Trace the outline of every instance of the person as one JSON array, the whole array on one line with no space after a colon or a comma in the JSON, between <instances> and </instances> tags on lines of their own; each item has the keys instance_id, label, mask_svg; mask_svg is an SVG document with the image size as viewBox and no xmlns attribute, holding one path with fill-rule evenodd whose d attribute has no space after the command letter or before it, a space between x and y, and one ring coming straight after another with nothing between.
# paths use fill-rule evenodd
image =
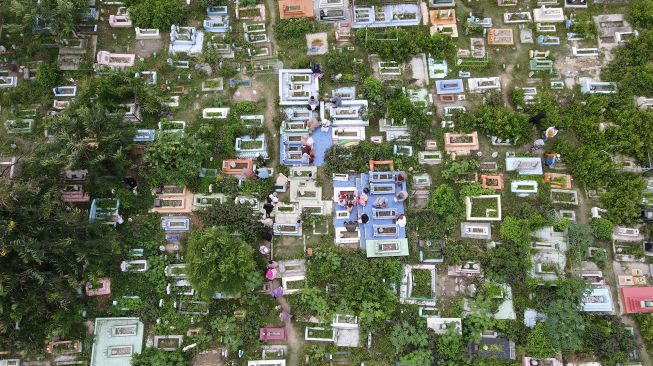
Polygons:
<instances>
[{"instance_id":1,"label":"person","mask_svg":"<svg viewBox=\"0 0 653 366\"><path fill-rule=\"evenodd\" d=\"M361 215L359 221L360 224L367 224L365 223L369 222L369 216L365 213Z\"/></svg>"},{"instance_id":2,"label":"person","mask_svg":"<svg viewBox=\"0 0 653 366\"><path fill-rule=\"evenodd\" d=\"M273 206L272 201L269 197L266 199L266 203L263 206L264 211L265 209L266 214L266 218L269 218L274 208L274 204Z\"/></svg>"},{"instance_id":3,"label":"person","mask_svg":"<svg viewBox=\"0 0 653 366\"><path fill-rule=\"evenodd\" d=\"M312 132L314 131L321 126L320 122L316 119L315 118L311 118L306 121L306 127Z\"/></svg>"},{"instance_id":4,"label":"person","mask_svg":"<svg viewBox=\"0 0 653 366\"><path fill-rule=\"evenodd\" d=\"M267 266L270 269L274 269L278 267L279 266L278 262L270 260L269 259Z\"/></svg>"},{"instance_id":5,"label":"person","mask_svg":"<svg viewBox=\"0 0 653 366\"><path fill-rule=\"evenodd\" d=\"M314 146L314 140L312 137L308 136L302 136L301 138L301 142L302 146L307 146L311 148Z\"/></svg>"},{"instance_id":6,"label":"person","mask_svg":"<svg viewBox=\"0 0 653 366\"><path fill-rule=\"evenodd\" d=\"M255 172L250 168L244 168L240 176L240 179L243 180L248 179L252 179L256 177L257 176Z\"/></svg>"},{"instance_id":7,"label":"person","mask_svg":"<svg viewBox=\"0 0 653 366\"><path fill-rule=\"evenodd\" d=\"M270 249L265 245L261 245L259 248L259 252L263 255L268 255L270 253Z\"/></svg>"},{"instance_id":8,"label":"person","mask_svg":"<svg viewBox=\"0 0 653 366\"><path fill-rule=\"evenodd\" d=\"M322 132L328 132L331 125L331 124L330 120L326 119L323 119L321 124L321 128Z\"/></svg>"},{"instance_id":9,"label":"person","mask_svg":"<svg viewBox=\"0 0 653 366\"><path fill-rule=\"evenodd\" d=\"M332 100L332 102L335 108L337 108L341 107L342 103L342 100L340 96L336 95L335 95Z\"/></svg>"},{"instance_id":10,"label":"person","mask_svg":"<svg viewBox=\"0 0 653 366\"><path fill-rule=\"evenodd\" d=\"M256 176L260 179L267 179L270 177L270 173L268 169L264 167L262 168L256 169L255 172Z\"/></svg>"},{"instance_id":11,"label":"person","mask_svg":"<svg viewBox=\"0 0 653 366\"><path fill-rule=\"evenodd\" d=\"M340 192L338 196L338 202L340 206L346 206L347 202L347 197L346 193L342 192Z\"/></svg>"},{"instance_id":12,"label":"person","mask_svg":"<svg viewBox=\"0 0 653 366\"><path fill-rule=\"evenodd\" d=\"M271 201L272 204L275 205L279 203L279 200L277 192L272 192L268 197Z\"/></svg>"},{"instance_id":13,"label":"person","mask_svg":"<svg viewBox=\"0 0 653 366\"><path fill-rule=\"evenodd\" d=\"M529 152L531 152L542 149L544 147L545 143L546 142L542 139L538 139L534 141L532 146L529 148Z\"/></svg>"},{"instance_id":14,"label":"person","mask_svg":"<svg viewBox=\"0 0 653 366\"><path fill-rule=\"evenodd\" d=\"M318 111L319 109L319 103L315 96L311 96L308 103L308 109L311 111Z\"/></svg>"},{"instance_id":15,"label":"person","mask_svg":"<svg viewBox=\"0 0 653 366\"><path fill-rule=\"evenodd\" d=\"M306 145L302 145L301 148L302 155L303 154L309 154L310 156L311 148L311 147Z\"/></svg>"},{"instance_id":16,"label":"person","mask_svg":"<svg viewBox=\"0 0 653 366\"><path fill-rule=\"evenodd\" d=\"M112 221L118 225L120 225L124 223L124 220L122 216L120 215L113 215L112 217Z\"/></svg>"},{"instance_id":17,"label":"person","mask_svg":"<svg viewBox=\"0 0 653 366\"><path fill-rule=\"evenodd\" d=\"M380 197L376 199L373 205L374 207L379 208L385 208L388 206L388 202L387 198L383 197Z\"/></svg>"},{"instance_id":18,"label":"person","mask_svg":"<svg viewBox=\"0 0 653 366\"><path fill-rule=\"evenodd\" d=\"M545 141L552 139L556 136L559 131L559 130L556 126L552 126L548 128L547 128L543 136Z\"/></svg>"},{"instance_id":19,"label":"person","mask_svg":"<svg viewBox=\"0 0 653 366\"><path fill-rule=\"evenodd\" d=\"M348 201L346 207L348 212L351 213L353 211L354 205L352 201Z\"/></svg>"},{"instance_id":20,"label":"person","mask_svg":"<svg viewBox=\"0 0 653 366\"><path fill-rule=\"evenodd\" d=\"M401 228L405 227L407 222L406 216L403 214L401 214L394 220L396 225L397 225Z\"/></svg>"},{"instance_id":21,"label":"person","mask_svg":"<svg viewBox=\"0 0 653 366\"><path fill-rule=\"evenodd\" d=\"M307 165L309 165L311 160L310 155L307 153L303 153L302 156L301 160L302 164Z\"/></svg>"},{"instance_id":22,"label":"person","mask_svg":"<svg viewBox=\"0 0 653 366\"><path fill-rule=\"evenodd\" d=\"M550 153L552 154L547 154L545 157L545 164L546 166L551 168L560 158L560 154L554 153Z\"/></svg>"},{"instance_id":23,"label":"person","mask_svg":"<svg viewBox=\"0 0 653 366\"><path fill-rule=\"evenodd\" d=\"M358 223L354 221L345 221L344 224L346 231L351 232L355 232L358 226Z\"/></svg>"},{"instance_id":24,"label":"person","mask_svg":"<svg viewBox=\"0 0 653 366\"><path fill-rule=\"evenodd\" d=\"M310 172L309 171L307 180L310 182L311 182L315 181L315 177L314 179L313 174L314 173Z\"/></svg>"},{"instance_id":25,"label":"person","mask_svg":"<svg viewBox=\"0 0 653 366\"><path fill-rule=\"evenodd\" d=\"M395 182L398 184L402 184L406 181L407 177L407 174L404 172L399 172L395 177Z\"/></svg>"},{"instance_id":26,"label":"person","mask_svg":"<svg viewBox=\"0 0 653 366\"><path fill-rule=\"evenodd\" d=\"M274 223L274 220L271 218L265 218L261 220L261 223L265 226L269 228L272 228Z\"/></svg>"},{"instance_id":27,"label":"person","mask_svg":"<svg viewBox=\"0 0 653 366\"><path fill-rule=\"evenodd\" d=\"M368 196L363 191L357 198L357 203L364 207L367 205L368 201Z\"/></svg>"},{"instance_id":28,"label":"person","mask_svg":"<svg viewBox=\"0 0 653 366\"><path fill-rule=\"evenodd\" d=\"M401 202L405 201L408 197L408 193L405 191L401 191L395 194L395 202Z\"/></svg>"},{"instance_id":29,"label":"person","mask_svg":"<svg viewBox=\"0 0 653 366\"><path fill-rule=\"evenodd\" d=\"M261 235L261 239L268 242L272 242L273 236L271 232L269 231L264 231Z\"/></svg>"}]
</instances>

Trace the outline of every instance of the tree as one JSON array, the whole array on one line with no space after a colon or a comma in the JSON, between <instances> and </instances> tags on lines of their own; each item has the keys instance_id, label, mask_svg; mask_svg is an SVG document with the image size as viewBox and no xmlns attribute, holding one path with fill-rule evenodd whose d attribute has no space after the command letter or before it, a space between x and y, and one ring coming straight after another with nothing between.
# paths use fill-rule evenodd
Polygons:
<instances>
[{"instance_id":1,"label":"tree","mask_svg":"<svg viewBox=\"0 0 653 366\"><path fill-rule=\"evenodd\" d=\"M608 365L619 365L627 364L631 359L631 352L637 348L634 336L628 331L616 316L592 316L587 323L586 330L583 337L584 343L584 348L591 350L594 354L600 358L602 362Z\"/></svg>"},{"instance_id":2,"label":"tree","mask_svg":"<svg viewBox=\"0 0 653 366\"><path fill-rule=\"evenodd\" d=\"M447 329L446 333L438 337L437 342L437 349L436 364L443 366L456 366L463 363L463 357L465 353L465 345L462 337L454 327L452 327Z\"/></svg>"},{"instance_id":3,"label":"tree","mask_svg":"<svg viewBox=\"0 0 653 366\"><path fill-rule=\"evenodd\" d=\"M649 0L634 0L629 3L629 15L634 27L649 30L653 29L653 1Z\"/></svg>"},{"instance_id":4,"label":"tree","mask_svg":"<svg viewBox=\"0 0 653 366\"><path fill-rule=\"evenodd\" d=\"M580 263L589 252L589 248L593 243L592 232L589 225L577 224L570 224L568 231L568 238L569 248L568 255L570 260L575 263Z\"/></svg>"},{"instance_id":5,"label":"tree","mask_svg":"<svg viewBox=\"0 0 653 366\"><path fill-rule=\"evenodd\" d=\"M418 348L425 347L428 345L428 336L424 328L425 327L418 327L405 321L393 326L391 333L391 342L394 347L397 354L403 353L410 346Z\"/></svg>"},{"instance_id":6,"label":"tree","mask_svg":"<svg viewBox=\"0 0 653 366\"><path fill-rule=\"evenodd\" d=\"M640 214L640 206L643 197L644 183L641 177L627 174L619 174L612 179L609 188L605 195L601 197L602 206L608 211L604 216L612 222L617 223L630 224L634 223Z\"/></svg>"},{"instance_id":7,"label":"tree","mask_svg":"<svg viewBox=\"0 0 653 366\"><path fill-rule=\"evenodd\" d=\"M142 28L157 28L163 31L169 31L172 25L180 24L184 21L187 15L187 7L183 0L135 0L133 4L129 7L129 14L135 26Z\"/></svg>"},{"instance_id":8,"label":"tree","mask_svg":"<svg viewBox=\"0 0 653 366\"><path fill-rule=\"evenodd\" d=\"M165 351L152 347L147 347L139 354L133 354L131 362L131 366L186 366L191 364L185 359L185 354L179 350L175 351Z\"/></svg>"},{"instance_id":9,"label":"tree","mask_svg":"<svg viewBox=\"0 0 653 366\"><path fill-rule=\"evenodd\" d=\"M196 177L200 170L202 162L208 157L208 147L206 143L200 141L192 135L171 133L160 133L156 140L148 145L143 160L144 165L141 169L142 173L146 176L151 186L158 186L166 184L186 185L192 177Z\"/></svg>"},{"instance_id":10,"label":"tree","mask_svg":"<svg viewBox=\"0 0 653 366\"><path fill-rule=\"evenodd\" d=\"M554 345L553 343L547 336L544 325L542 323L538 323L530 332L527 337L526 354L530 356L530 357L542 359L552 357L556 357L559 351Z\"/></svg>"},{"instance_id":11,"label":"tree","mask_svg":"<svg viewBox=\"0 0 653 366\"><path fill-rule=\"evenodd\" d=\"M216 292L223 292L229 294L234 294L251 289L246 288L246 282L250 273L256 271L256 266L253 256L254 250L241 238L230 233L224 228L204 228L195 232L188 241L186 259L189 269L189 279L193 286L202 297L209 298Z\"/></svg>"},{"instance_id":12,"label":"tree","mask_svg":"<svg viewBox=\"0 0 653 366\"><path fill-rule=\"evenodd\" d=\"M401 357L400 361L401 365L410 366L430 366L432 358L432 354L431 350L427 349L418 349L406 355Z\"/></svg>"},{"instance_id":13,"label":"tree","mask_svg":"<svg viewBox=\"0 0 653 366\"><path fill-rule=\"evenodd\" d=\"M259 212L253 210L251 206L247 205L237 204L232 201L228 201L223 203L216 203L212 206L198 212L205 225L218 226L222 226L226 228L231 232L237 233L243 237L247 242L254 242L260 239L262 233L269 230L260 222L261 216ZM218 184L223 187L225 184Z\"/></svg>"},{"instance_id":14,"label":"tree","mask_svg":"<svg viewBox=\"0 0 653 366\"><path fill-rule=\"evenodd\" d=\"M551 341L551 345L557 349L565 351L576 351L581 348L583 340L583 333L585 326L585 321L579 312L579 302L575 303L568 299L561 298L553 301L548 307L546 312L547 319L544 323L544 331L546 338Z\"/></svg>"},{"instance_id":15,"label":"tree","mask_svg":"<svg viewBox=\"0 0 653 366\"><path fill-rule=\"evenodd\" d=\"M479 107L472 112L465 114L461 114L456 117L456 126L464 131L478 130L489 136L496 136L505 139L509 139L513 144L529 140L532 133L532 128L526 115L522 113L516 112L506 107L500 106L495 106L485 105Z\"/></svg>"}]
</instances>

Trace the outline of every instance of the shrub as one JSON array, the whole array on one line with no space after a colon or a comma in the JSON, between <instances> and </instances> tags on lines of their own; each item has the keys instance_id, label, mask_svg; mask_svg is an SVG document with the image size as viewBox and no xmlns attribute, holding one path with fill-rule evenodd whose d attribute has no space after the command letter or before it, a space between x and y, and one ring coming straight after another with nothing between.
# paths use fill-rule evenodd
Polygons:
<instances>
[{"instance_id":1,"label":"shrub","mask_svg":"<svg viewBox=\"0 0 653 366\"><path fill-rule=\"evenodd\" d=\"M614 224L609 220L601 218L599 219L593 219L591 223L592 234L599 240L610 240L612 236L614 228Z\"/></svg>"},{"instance_id":2,"label":"shrub","mask_svg":"<svg viewBox=\"0 0 653 366\"><path fill-rule=\"evenodd\" d=\"M278 21L274 28L277 39L283 42L284 41L302 39L308 33L314 32L316 28L316 23L306 18L293 18L291 19L282 19Z\"/></svg>"},{"instance_id":3,"label":"shrub","mask_svg":"<svg viewBox=\"0 0 653 366\"><path fill-rule=\"evenodd\" d=\"M142 28L157 28L163 31L169 31L172 25L183 23L187 15L187 7L183 0L142 0L134 3L129 9L129 14L135 26Z\"/></svg>"},{"instance_id":4,"label":"shrub","mask_svg":"<svg viewBox=\"0 0 653 366\"><path fill-rule=\"evenodd\" d=\"M508 139L515 143L519 141L529 141L532 133L532 127L526 115L522 113L516 112L511 109L501 106L494 106L487 105L477 108L473 112L466 114L459 114L456 119L456 126L464 131L480 130L483 134L490 136L496 136L504 139Z\"/></svg>"},{"instance_id":5,"label":"shrub","mask_svg":"<svg viewBox=\"0 0 653 366\"><path fill-rule=\"evenodd\" d=\"M571 224L568 231L569 251L569 256L571 261L578 263L584 259L588 252L589 248L592 244L592 230L588 225L576 224Z\"/></svg>"},{"instance_id":6,"label":"shrub","mask_svg":"<svg viewBox=\"0 0 653 366\"><path fill-rule=\"evenodd\" d=\"M201 167L202 162L208 155L207 145L190 135L180 135L172 133L161 133L155 141L149 144L143 158L144 165L141 169L144 174L148 179L151 186L157 186L165 184L186 185L192 177L197 176Z\"/></svg>"}]
</instances>

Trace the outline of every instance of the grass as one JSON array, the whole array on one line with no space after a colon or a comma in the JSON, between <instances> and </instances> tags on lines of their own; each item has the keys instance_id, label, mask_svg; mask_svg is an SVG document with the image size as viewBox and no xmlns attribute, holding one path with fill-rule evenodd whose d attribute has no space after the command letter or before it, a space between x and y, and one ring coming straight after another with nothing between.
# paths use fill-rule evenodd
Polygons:
<instances>
[{"instance_id":1,"label":"grass","mask_svg":"<svg viewBox=\"0 0 653 366\"><path fill-rule=\"evenodd\" d=\"M471 215L474 217L496 217L498 214L498 209L497 202L496 198L471 198ZM495 211L488 213L489 209Z\"/></svg>"},{"instance_id":2,"label":"grass","mask_svg":"<svg viewBox=\"0 0 653 366\"><path fill-rule=\"evenodd\" d=\"M422 269L413 269L411 272L412 280L413 280L412 284L411 295L414 298L429 298L433 297L431 285L432 278L431 277L431 271Z\"/></svg>"},{"instance_id":3,"label":"grass","mask_svg":"<svg viewBox=\"0 0 653 366\"><path fill-rule=\"evenodd\" d=\"M308 332L309 337L314 338L325 338L329 339L333 338L333 330L330 328L323 329L319 329L311 328Z\"/></svg>"}]
</instances>

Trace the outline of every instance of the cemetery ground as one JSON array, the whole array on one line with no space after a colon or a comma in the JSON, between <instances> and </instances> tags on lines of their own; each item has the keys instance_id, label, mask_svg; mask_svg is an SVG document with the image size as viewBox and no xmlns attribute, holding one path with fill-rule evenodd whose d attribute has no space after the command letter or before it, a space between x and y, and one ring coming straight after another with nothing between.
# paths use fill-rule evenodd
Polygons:
<instances>
[{"instance_id":1,"label":"cemetery ground","mask_svg":"<svg viewBox=\"0 0 653 366\"><path fill-rule=\"evenodd\" d=\"M633 20L637 0L570 8L555 2L568 21L587 26L582 40L570 40L564 22L504 24L504 13L523 12L534 15L544 1L526 0L506 8L488 0L418 2L419 11L454 8L458 38L428 33L427 23L410 23L414 3L399 1L348 1L246 0L241 2L157 0L147 15L137 10L146 0L122 4L80 4L69 17L51 18L50 2L39 3L29 15L16 3L0 12L0 120L0 223L7 229L0 232L0 290L0 366L73 364L133 366L236 365L258 366L339 365L583 365L649 365L653 339L648 312L653 311L651 223L641 213L652 206L653 179L644 152L653 149L652 115L632 100L653 96L651 86L632 86L633 78L608 76L611 60L625 56L602 46L593 16L622 13L640 33L614 47L626 48L650 38L650 25ZM471 14L513 32L512 45L489 45L488 29L471 26ZM532 55L545 52L553 72L529 70ZM541 150L528 150L550 125L561 129ZM464 57L473 40L482 39L486 62ZM60 69L66 49L81 58L77 71ZM429 58L449 63L444 76L430 76ZM583 77L613 82L615 90L607 91L583 82ZM599 57L573 57L574 48L600 48ZM560 38L558 46L537 45L537 35ZM274 191L278 199L267 222L264 204ZM125 13L130 27L111 27L110 21ZM544 166L544 158L559 152L563 158L552 167ZM532 30L533 43L521 43L521 30ZM653 57L653 41L635 49ZM311 112L309 95L320 101L320 112ZM647 67L618 59L631 72ZM255 167L273 172L268 178L256 178ZM72 46L78 39L91 40L83 51ZM341 20L329 21L326 17L345 9ZM437 93L449 83L460 91ZM41 62L31 75L23 66ZM567 85L555 89L550 82L561 80ZM372 14L378 23L361 24ZM383 8L397 6L388 18ZM74 18L68 28L57 24ZM338 106L333 95L344 95Z\"/></svg>"}]
</instances>

